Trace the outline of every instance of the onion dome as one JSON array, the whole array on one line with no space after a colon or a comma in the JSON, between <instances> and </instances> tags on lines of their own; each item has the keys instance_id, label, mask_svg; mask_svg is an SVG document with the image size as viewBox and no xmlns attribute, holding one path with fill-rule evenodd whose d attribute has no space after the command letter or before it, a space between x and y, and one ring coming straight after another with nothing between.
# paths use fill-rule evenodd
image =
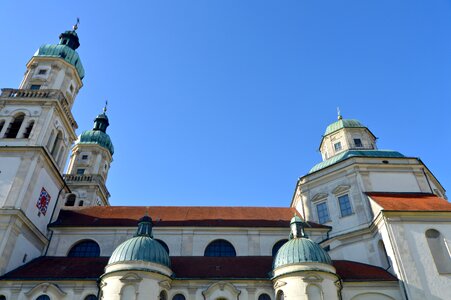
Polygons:
<instances>
[{"instance_id":1,"label":"onion dome","mask_svg":"<svg viewBox=\"0 0 451 300\"><path fill-rule=\"evenodd\" d=\"M77 24L73 26L73 30L66 31L59 36L60 39L59 44L47 44L40 47L33 56L44 57L55 57L64 59L67 62L75 67L80 78L80 79L84 79L84 69L79 56L77 52L75 51L80 45L78 36L76 32L78 28L78 19Z\"/></svg>"},{"instance_id":2,"label":"onion dome","mask_svg":"<svg viewBox=\"0 0 451 300\"><path fill-rule=\"evenodd\" d=\"M93 129L85 131L79 136L77 143L80 144L96 144L104 148L109 151L112 156L114 153L114 149L113 144L110 137L106 132L107 127L109 126L109 122L108 118L106 114L106 108L105 106L103 113L99 114L95 119Z\"/></svg>"},{"instance_id":3,"label":"onion dome","mask_svg":"<svg viewBox=\"0 0 451 300\"><path fill-rule=\"evenodd\" d=\"M145 216L139 220L137 232L135 236L119 245L114 251L109 260L108 265L124 262L137 261L141 261L154 263L169 267L170 267L170 262L169 255L160 243L152 238L152 220L149 216Z\"/></svg>"},{"instance_id":4,"label":"onion dome","mask_svg":"<svg viewBox=\"0 0 451 300\"><path fill-rule=\"evenodd\" d=\"M306 223L302 221L300 217L294 216L291 220L290 225L291 229L290 240L283 245L276 254L273 265L274 269L278 267L308 262L314 262L332 265L331 259L327 252L316 243L308 238L305 234L304 227Z\"/></svg>"}]
</instances>

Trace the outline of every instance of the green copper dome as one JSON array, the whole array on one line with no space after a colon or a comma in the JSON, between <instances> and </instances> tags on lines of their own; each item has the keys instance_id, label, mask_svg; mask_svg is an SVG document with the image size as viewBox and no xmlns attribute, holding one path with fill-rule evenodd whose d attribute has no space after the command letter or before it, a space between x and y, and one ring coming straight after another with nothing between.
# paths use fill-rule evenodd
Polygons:
<instances>
[{"instance_id":1,"label":"green copper dome","mask_svg":"<svg viewBox=\"0 0 451 300\"><path fill-rule=\"evenodd\" d=\"M110 137L106 132L106 130L109 125L109 121L106 115L106 107L103 113L99 114L94 121L94 126L92 130L88 130L83 132L79 137L77 144L96 144L108 150L112 156L114 153L114 149L113 144Z\"/></svg>"},{"instance_id":2,"label":"green copper dome","mask_svg":"<svg viewBox=\"0 0 451 300\"><path fill-rule=\"evenodd\" d=\"M343 119L339 117L338 121L335 122L331 124L327 127L325 132L324 135L325 136L343 128L367 128L359 121L355 119Z\"/></svg>"},{"instance_id":3,"label":"green copper dome","mask_svg":"<svg viewBox=\"0 0 451 300\"><path fill-rule=\"evenodd\" d=\"M142 261L156 263L170 268L170 259L168 254L161 244L152 238L152 219L147 216L140 219L136 236L120 244L114 251L109 260L108 264L112 264L120 262L137 261Z\"/></svg>"},{"instance_id":4,"label":"green copper dome","mask_svg":"<svg viewBox=\"0 0 451 300\"><path fill-rule=\"evenodd\" d=\"M80 135L77 143L80 144L97 144L106 149L110 152L111 155L115 154L114 153L114 147L112 143L111 139L108 134L98 130L89 130L85 131Z\"/></svg>"},{"instance_id":5,"label":"green copper dome","mask_svg":"<svg viewBox=\"0 0 451 300\"><path fill-rule=\"evenodd\" d=\"M80 78L83 79L85 74L84 69L79 56L77 52L69 47L68 46L59 44L55 45L51 44L47 44L40 47L33 56L42 57L54 57L61 58L75 67Z\"/></svg>"},{"instance_id":6,"label":"green copper dome","mask_svg":"<svg viewBox=\"0 0 451 300\"><path fill-rule=\"evenodd\" d=\"M274 269L283 266L307 262L315 262L332 265L332 262L330 257L325 250L321 248L318 244L311 240L305 235L304 230L305 223L296 215L290 222L291 229L290 240L283 245L278 251L274 259L273 265Z\"/></svg>"},{"instance_id":7,"label":"green copper dome","mask_svg":"<svg viewBox=\"0 0 451 300\"><path fill-rule=\"evenodd\" d=\"M44 45L39 48L34 55L36 57L54 57L61 58L75 67L80 78L80 79L84 79L84 69L81 62L80 58L76 50L80 45L78 36L76 32L77 26L78 25L74 25L74 30L64 32L60 36L60 41L58 45L50 44Z\"/></svg>"},{"instance_id":8,"label":"green copper dome","mask_svg":"<svg viewBox=\"0 0 451 300\"><path fill-rule=\"evenodd\" d=\"M277 253L274 262L274 268L286 265L301 263L306 262L315 262L327 264L332 264L331 259L325 250L321 248L318 244L307 238L301 237L303 238L297 238L290 240L281 247Z\"/></svg>"}]
</instances>

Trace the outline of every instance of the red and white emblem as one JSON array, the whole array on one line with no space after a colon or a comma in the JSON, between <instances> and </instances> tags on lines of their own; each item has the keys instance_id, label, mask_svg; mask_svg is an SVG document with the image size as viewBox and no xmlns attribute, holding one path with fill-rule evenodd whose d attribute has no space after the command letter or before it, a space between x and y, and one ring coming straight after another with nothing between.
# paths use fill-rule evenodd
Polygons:
<instances>
[{"instance_id":1,"label":"red and white emblem","mask_svg":"<svg viewBox=\"0 0 451 300\"><path fill-rule=\"evenodd\" d=\"M47 211L48 205L51 199L51 197L44 187L42 187L40 195L38 200L36 206L40 212L41 213L44 215L45 215Z\"/></svg>"}]
</instances>

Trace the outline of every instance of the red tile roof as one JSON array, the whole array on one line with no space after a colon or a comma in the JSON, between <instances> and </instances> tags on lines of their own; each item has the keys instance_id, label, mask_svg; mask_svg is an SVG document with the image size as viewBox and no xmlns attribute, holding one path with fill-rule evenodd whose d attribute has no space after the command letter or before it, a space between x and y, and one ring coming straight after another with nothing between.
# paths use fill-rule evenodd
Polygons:
<instances>
[{"instance_id":1,"label":"red tile roof","mask_svg":"<svg viewBox=\"0 0 451 300\"><path fill-rule=\"evenodd\" d=\"M222 278L235 279L270 279L273 258L269 256L248 256L226 257L185 257L171 257L172 270L175 274L175 278L184 279L218 279ZM86 258L80 257L40 257L19 268L4 275L0 280L61 280L80 279L95 280L102 275L109 258L105 257ZM398 281L395 277L385 270L379 267L356 262L340 260L332 261L337 270L337 274L345 281Z\"/></svg>"},{"instance_id":2,"label":"red tile roof","mask_svg":"<svg viewBox=\"0 0 451 300\"><path fill-rule=\"evenodd\" d=\"M104 272L104 268L108 262L109 258L107 257L40 257L0 277L0 279L20 279L29 280L36 279L43 280L47 279L51 280L66 279L97 279Z\"/></svg>"},{"instance_id":3,"label":"red tile roof","mask_svg":"<svg viewBox=\"0 0 451 300\"><path fill-rule=\"evenodd\" d=\"M370 192L366 194L374 201L378 204L386 211L451 211L451 203L444 199L432 194L412 193L382 193Z\"/></svg>"},{"instance_id":4,"label":"red tile roof","mask_svg":"<svg viewBox=\"0 0 451 300\"><path fill-rule=\"evenodd\" d=\"M288 227L291 219L295 213L300 214L293 208L271 207L201 207L157 206L142 207L134 206L119 206L101 207L74 208L68 208L61 210L57 220L50 225L55 226L79 226L83 227L90 226L137 226L137 220L146 214L147 211L154 221L154 226L207 226L230 227ZM308 223L313 227L318 228L330 228L329 226L325 226L311 222Z\"/></svg>"},{"instance_id":5,"label":"red tile roof","mask_svg":"<svg viewBox=\"0 0 451 300\"><path fill-rule=\"evenodd\" d=\"M333 264L336 269L338 275L345 281L351 282L360 281L397 281L396 277L384 269L379 267L362 263L352 261L342 260L334 260Z\"/></svg>"}]
</instances>

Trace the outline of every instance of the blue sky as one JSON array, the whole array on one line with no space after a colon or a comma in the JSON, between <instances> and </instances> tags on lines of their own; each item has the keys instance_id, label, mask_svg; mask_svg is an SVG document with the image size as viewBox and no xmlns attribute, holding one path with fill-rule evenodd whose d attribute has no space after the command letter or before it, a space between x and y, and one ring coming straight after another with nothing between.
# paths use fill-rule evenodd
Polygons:
<instances>
[{"instance_id":1,"label":"blue sky","mask_svg":"<svg viewBox=\"0 0 451 300\"><path fill-rule=\"evenodd\" d=\"M93 118L100 112L106 98L109 102L110 133L116 150L108 181L112 205L214 205L289 206L296 180L322 159L317 149L326 126L336 120L336 106L340 107L344 118L356 118L369 127L378 138L379 149L394 149L408 156L420 157L448 190L451 186L450 166L451 64L451 6L449 1L385 0L371 1L349 0L299 1L107 1L7 1L0 3L0 39L0 87L17 87L22 79L26 63L41 44L58 42L58 35L71 27L78 16L82 20L78 32L81 44L78 51L87 72L73 111L79 125L78 133L92 127Z\"/></svg>"}]
</instances>

